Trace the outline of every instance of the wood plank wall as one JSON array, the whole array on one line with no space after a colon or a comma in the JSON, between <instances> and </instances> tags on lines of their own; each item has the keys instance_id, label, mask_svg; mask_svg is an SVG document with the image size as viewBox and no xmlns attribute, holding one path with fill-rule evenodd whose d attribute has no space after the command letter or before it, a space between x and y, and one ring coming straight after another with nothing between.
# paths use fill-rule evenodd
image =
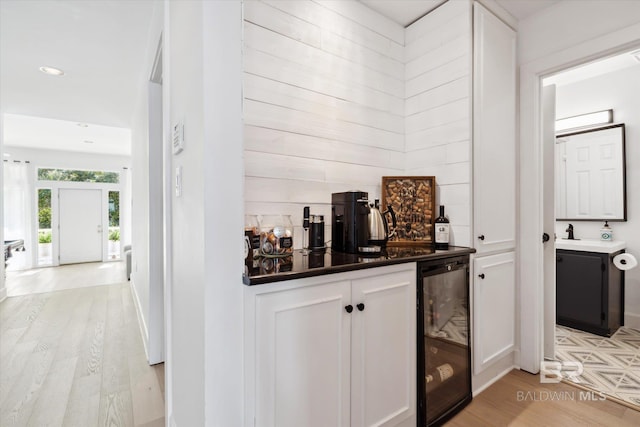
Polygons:
<instances>
[{"instance_id":1,"label":"wood plank wall","mask_svg":"<svg viewBox=\"0 0 640 427\"><path fill-rule=\"evenodd\" d=\"M406 153L404 172L408 175L435 175L437 184L437 205L443 204L451 223L451 243L462 246L470 246L471 216L471 81L472 62L471 3L466 1L449 1L413 24L406 29L405 52L406 103L405 108Z\"/></svg>"},{"instance_id":2,"label":"wood plank wall","mask_svg":"<svg viewBox=\"0 0 640 427\"><path fill-rule=\"evenodd\" d=\"M309 204L312 213L325 215L326 239L330 236L331 193L352 190L368 191L370 199L379 198L381 177L387 175L436 175L439 188L438 203L444 204L452 223L452 243L469 246L471 201L470 176L471 11L469 2L448 2L406 29L355 1L247 0L244 7L244 49L245 212L249 214L289 214L295 226L294 247L302 247L302 207Z\"/></svg>"},{"instance_id":3,"label":"wood plank wall","mask_svg":"<svg viewBox=\"0 0 640 427\"><path fill-rule=\"evenodd\" d=\"M245 63L244 86L245 157L245 213L250 214L290 214L295 225L294 248L302 247L302 212L305 205L311 206L311 213L325 215L326 239L330 238L331 193L354 190L368 191L370 198L379 197L381 176L402 174L404 165L404 29L357 2L289 1L252 1L245 1L244 14Z\"/></svg>"}]
</instances>

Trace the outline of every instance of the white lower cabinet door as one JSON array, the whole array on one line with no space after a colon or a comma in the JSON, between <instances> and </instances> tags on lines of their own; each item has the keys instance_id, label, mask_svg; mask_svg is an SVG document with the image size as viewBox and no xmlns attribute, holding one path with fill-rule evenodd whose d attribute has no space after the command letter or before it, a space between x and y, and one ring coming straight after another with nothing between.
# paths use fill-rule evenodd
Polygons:
<instances>
[{"instance_id":1,"label":"white lower cabinet door","mask_svg":"<svg viewBox=\"0 0 640 427\"><path fill-rule=\"evenodd\" d=\"M352 313L351 404L351 426L395 426L408 425L415 426L416 418L416 278L415 269L375 276L352 281L352 302L354 309Z\"/></svg>"},{"instance_id":2,"label":"white lower cabinet door","mask_svg":"<svg viewBox=\"0 0 640 427\"><path fill-rule=\"evenodd\" d=\"M494 255L479 257L474 260L473 303L473 333L474 373L477 374L481 372L493 363L513 350L515 345L515 255L513 251Z\"/></svg>"},{"instance_id":3,"label":"white lower cabinet door","mask_svg":"<svg viewBox=\"0 0 640 427\"><path fill-rule=\"evenodd\" d=\"M276 292L256 295L256 352L255 356L256 378L255 426L296 427L350 426L350 389L351 315L344 308L350 304L350 282L345 281Z\"/></svg>"}]
</instances>

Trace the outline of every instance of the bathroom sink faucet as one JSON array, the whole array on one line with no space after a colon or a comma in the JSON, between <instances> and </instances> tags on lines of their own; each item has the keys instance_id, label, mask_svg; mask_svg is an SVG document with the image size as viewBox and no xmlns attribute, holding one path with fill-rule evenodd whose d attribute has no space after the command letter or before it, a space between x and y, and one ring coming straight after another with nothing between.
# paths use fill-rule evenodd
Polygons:
<instances>
[{"instance_id":1,"label":"bathroom sink faucet","mask_svg":"<svg viewBox=\"0 0 640 427\"><path fill-rule=\"evenodd\" d=\"M569 224L567 230L566 228L566 232L568 232L568 236L567 239L570 240L575 240L574 235L574 229L572 224Z\"/></svg>"}]
</instances>

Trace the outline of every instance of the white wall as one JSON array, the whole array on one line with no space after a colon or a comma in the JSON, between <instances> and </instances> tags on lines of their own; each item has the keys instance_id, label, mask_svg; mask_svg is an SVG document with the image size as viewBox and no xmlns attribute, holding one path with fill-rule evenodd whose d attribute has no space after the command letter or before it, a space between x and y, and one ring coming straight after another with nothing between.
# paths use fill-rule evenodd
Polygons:
<instances>
[{"instance_id":1,"label":"white wall","mask_svg":"<svg viewBox=\"0 0 640 427\"><path fill-rule=\"evenodd\" d=\"M169 85L170 125L183 121L185 134L185 149L171 159L171 169L182 168L182 195L172 195L172 277L169 349L171 364L170 378L173 397L168 423L177 426L238 426L243 424L243 359L242 240L237 237L243 225L242 184L243 180L242 105L242 6L240 2L222 1L203 2L168 2L165 32L165 44L169 53L165 75L165 84Z\"/></svg>"},{"instance_id":2,"label":"white wall","mask_svg":"<svg viewBox=\"0 0 640 427\"><path fill-rule=\"evenodd\" d=\"M623 240L627 242L627 251L640 259L640 116L638 112L640 108L640 66L625 69L572 84L557 87L556 108L558 118L566 117L613 108L615 123L625 123L627 195L627 222L611 222L615 240ZM625 324L631 327L640 328L640 267L626 272L625 315ZM576 238L587 239L599 239L599 231L604 223L600 221L570 221L574 226ZM567 221L557 221L556 226L557 238L566 237Z\"/></svg>"},{"instance_id":3,"label":"white wall","mask_svg":"<svg viewBox=\"0 0 640 427\"><path fill-rule=\"evenodd\" d=\"M5 277L4 254L3 256L3 261L0 267L0 302L2 302L6 297L7 290L5 284ZM0 224L3 226L0 226L0 240L4 241L4 192L0 196ZM4 115L3 111L4 111L3 105L4 104L0 103L0 128L4 129ZM0 132L0 155L4 156L3 155L4 151L4 132ZM4 177L4 163L2 160L0 163L0 177Z\"/></svg>"},{"instance_id":4,"label":"white wall","mask_svg":"<svg viewBox=\"0 0 640 427\"><path fill-rule=\"evenodd\" d=\"M408 175L435 175L437 186L437 205L443 205L451 223L450 243L459 246L470 246L471 222L471 48L472 41L471 4L467 1L455 1L446 3L413 24L406 29L405 66L405 128L406 136L404 173Z\"/></svg>"},{"instance_id":5,"label":"white wall","mask_svg":"<svg viewBox=\"0 0 640 427\"><path fill-rule=\"evenodd\" d=\"M640 12L640 2L633 0L595 0L583 1L563 0L527 18L519 23L518 33L519 37L519 63L526 63L572 47L596 37L606 35L639 22Z\"/></svg>"},{"instance_id":6,"label":"white wall","mask_svg":"<svg viewBox=\"0 0 640 427\"><path fill-rule=\"evenodd\" d=\"M542 355L541 339L543 280L543 258L540 237L543 232L543 208L542 178L543 170L540 135L540 77L626 48L640 47L640 1L593 0L588 2L562 1L522 21L519 26L520 107L520 141L519 188L521 195L519 217L519 303L521 334L520 366L530 372L537 372Z\"/></svg>"},{"instance_id":7,"label":"white wall","mask_svg":"<svg viewBox=\"0 0 640 427\"><path fill-rule=\"evenodd\" d=\"M294 224L294 247L302 247L302 207L309 204L312 213L325 215L326 236L330 236L331 193L355 190L368 191L370 199L380 198L381 177L385 175L402 175L404 171L404 28L356 2L266 1L246 1L244 9L244 121L245 209L248 214L289 214Z\"/></svg>"},{"instance_id":8,"label":"white wall","mask_svg":"<svg viewBox=\"0 0 640 427\"><path fill-rule=\"evenodd\" d=\"M149 362L153 364L163 361L164 309L163 287L162 220L163 204L162 191L163 187L162 172L162 137L157 130L150 126L150 100L160 97L150 87L149 82L155 57L163 26L163 4L156 1L148 37L145 61L146 67L139 77L139 93L135 95L136 105L131 127L132 149L131 190L132 194L131 207L132 223L131 242L132 269L131 274L132 291L138 315L146 354Z\"/></svg>"}]
</instances>

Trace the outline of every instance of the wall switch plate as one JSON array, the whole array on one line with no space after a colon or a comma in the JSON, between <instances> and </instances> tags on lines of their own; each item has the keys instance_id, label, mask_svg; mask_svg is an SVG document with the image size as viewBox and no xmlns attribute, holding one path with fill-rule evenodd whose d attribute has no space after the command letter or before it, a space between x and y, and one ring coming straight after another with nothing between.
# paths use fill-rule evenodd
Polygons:
<instances>
[{"instance_id":1,"label":"wall switch plate","mask_svg":"<svg viewBox=\"0 0 640 427\"><path fill-rule=\"evenodd\" d=\"M173 151L174 155L180 153L184 148L184 125L182 121L181 121L174 125L172 137L173 141Z\"/></svg>"},{"instance_id":2,"label":"wall switch plate","mask_svg":"<svg viewBox=\"0 0 640 427\"><path fill-rule=\"evenodd\" d=\"M178 166L176 167L175 176L175 193L176 197L181 197L182 193L182 166Z\"/></svg>"}]
</instances>

